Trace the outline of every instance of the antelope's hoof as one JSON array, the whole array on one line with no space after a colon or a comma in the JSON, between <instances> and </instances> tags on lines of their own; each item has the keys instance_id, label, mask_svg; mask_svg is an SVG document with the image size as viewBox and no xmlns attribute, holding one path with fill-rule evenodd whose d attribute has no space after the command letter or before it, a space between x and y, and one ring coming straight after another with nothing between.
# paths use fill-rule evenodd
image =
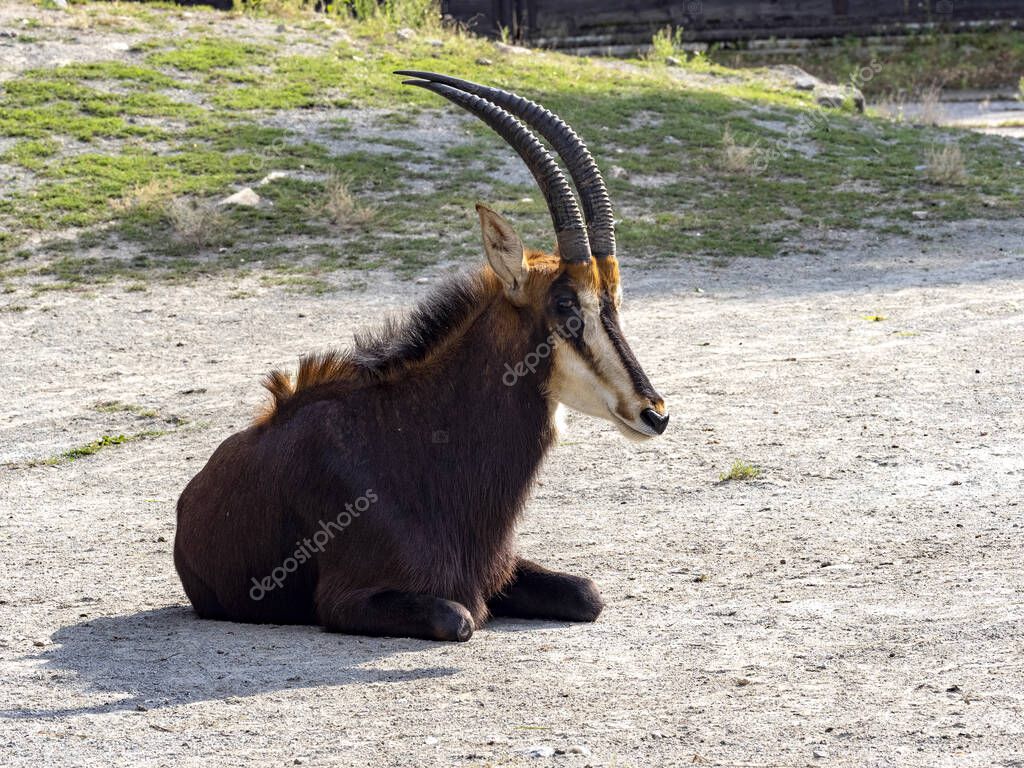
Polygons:
<instances>
[{"instance_id":1,"label":"antelope's hoof","mask_svg":"<svg viewBox=\"0 0 1024 768\"><path fill-rule=\"evenodd\" d=\"M465 607L458 603L450 601L441 601L431 622L436 639L444 641L451 641L464 642L470 639L474 630L474 623L471 615Z\"/></svg>"},{"instance_id":2,"label":"antelope's hoof","mask_svg":"<svg viewBox=\"0 0 1024 768\"><path fill-rule=\"evenodd\" d=\"M576 618L573 620L584 622L595 622L600 615L604 607L604 603L597 585L590 579L582 579L579 589L575 596L575 604L572 609Z\"/></svg>"}]
</instances>

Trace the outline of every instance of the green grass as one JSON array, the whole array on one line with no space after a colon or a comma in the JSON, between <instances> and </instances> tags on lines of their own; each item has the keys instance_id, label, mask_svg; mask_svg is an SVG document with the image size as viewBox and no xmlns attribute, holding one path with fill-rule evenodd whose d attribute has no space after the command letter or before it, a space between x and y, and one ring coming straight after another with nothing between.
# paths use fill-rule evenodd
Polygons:
<instances>
[{"instance_id":1,"label":"green grass","mask_svg":"<svg viewBox=\"0 0 1024 768\"><path fill-rule=\"evenodd\" d=\"M854 38L826 41L798 54L796 61L792 54L784 57L756 51L738 51L720 47L711 48L710 59L727 66L747 66L791 62L829 82L854 82L868 97L884 97L905 94L912 96L932 87L951 89L985 89L1013 87L1015 80L1024 69L1024 37L1019 30L1005 28L990 31L952 34L932 31L883 40Z\"/></svg>"},{"instance_id":2,"label":"green grass","mask_svg":"<svg viewBox=\"0 0 1024 768\"><path fill-rule=\"evenodd\" d=\"M719 478L719 482L739 481L747 481L756 479L762 475L762 470L754 465L744 462L740 460L736 460L728 471L720 474Z\"/></svg>"},{"instance_id":3,"label":"green grass","mask_svg":"<svg viewBox=\"0 0 1024 768\"><path fill-rule=\"evenodd\" d=\"M148 430L128 435L121 434L115 435L104 435L98 439L84 445L76 447L48 459L44 463L48 465L55 465L65 462L70 462L82 458L94 455L104 449L136 441L158 437L165 435L167 431L157 430Z\"/></svg>"},{"instance_id":4,"label":"green grass","mask_svg":"<svg viewBox=\"0 0 1024 768\"><path fill-rule=\"evenodd\" d=\"M920 170L931 147L947 142L953 132L895 124L843 110L821 113L808 94L783 87L753 71L733 71L699 58L671 68L653 58L615 63L543 52L525 56L504 54L487 41L423 21L421 0L358 8L362 21L333 16L328 21L284 0L286 32L278 33L265 5L249 11L266 24L266 34L226 34L221 15L195 8L186 36L168 33L179 14L173 8L128 4L74 5L67 13L151 34L117 59L22 71L0 87L0 135L15 139L0 160L31 180L0 195L0 251L11 254L22 242L43 238L26 259L0 260L0 284L26 280L73 288L119 278L139 287L154 278L181 280L223 270L272 269L271 282L291 290L325 290L320 271L387 267L410 276L442 260L477 259L479 248L472 203L484 199L512 217L529 245L549 248L552 237L542 198L532 183L515 181L502 172L515 155L493 134L432 94L402 85L393 68L429 69L514 88L560 113L584 135L605 172L619 216L622 252L650 262L695 257L773 256L799 246L806 230L875 228L886 233L913 226L912 211L927 208L933 221L1013 216L1024 188L1018 149L1008 140L958 132L967 182L954 186L931 183ZM253 185L271 171L288 171L288 176L256 189L266 203L257 209L223 209L213 238L182 238L168 209L175 199L205 207L244 185ZM358 227L338 227L324 210L329 178L343 178L356 203L375 213ZM756 173L728 172L719 161L726 127L741 145L757 146L765 163ZM410 126L445 125L445 143L423 146L409 137ZM658 39L663 52L677 49L679 37L668 31ZM77 227L77 239L47 239L48 233ZM421 24L409 40L395 32L404 23ZM298 272L311 274L308 284L277 280ZM124 245L132 257L114 259L106 255ZM42 21L32 33L53 34Z\"/></svg>"},{"instance_id":5,"label":"green grass","mask_svg":"<svg viewBox=\"0 0 1024 768\"><path fill-rule=\"evenodd\" d=\"M128 403L124 403L120 401L105 401L96 404L94 407L98 412L105 413L130 413L140 418L155 418L159 417L159 412L154 409L149 408L136 404Z\"/></svg>"}]
</instances>

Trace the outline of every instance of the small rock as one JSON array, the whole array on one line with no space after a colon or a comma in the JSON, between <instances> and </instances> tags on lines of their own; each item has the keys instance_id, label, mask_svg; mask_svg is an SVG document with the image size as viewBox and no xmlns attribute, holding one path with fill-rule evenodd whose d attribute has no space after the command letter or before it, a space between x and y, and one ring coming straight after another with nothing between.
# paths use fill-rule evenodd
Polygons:
<instances>
[{"instance_id":1,"label":"small rock","mask_svg":"<svg viewBox=\"0 0 1024 768\"><path fill-rule=\"evenodd\" d=\"M258 182L256 186L261 187L266 185L278 179L287 177L288 173L285 171L273 171Z\"/></svg>"},{"instance_id":2,"label":"small rock","mask_svg":"<svg viewBox=\"0 0 1024 768\"><path fill-rule=\"evenodd\" d=\"M804 75L798 76L793 80L793 87L798 90L807 91L812 91L818 83L818 79L805 73Z\"/></svg>"},{"instance_id":3,"label":"small rock","mask_svg":"<svg viewBox=\"0 0 1024 768\"><path fill-rule=\"evenodd\" d=\"M499 41L495 41L494 46L499 52L516 55L530 55L533 53L530 49L519 46L510 45Z\"/></svg>"},{"instance_id":4,"label":"small rock","mask_svg":"<svg viewBox=\"0 0 1024 768\"><path fill-rule=\"evenodd\" d=\"M476 59L476 64L482 66L490 66L494 63L492 60L485 57L480 57Z\"/></svg>"},{"instance_id":5,"label":"small rock","mask_svg":"<svg viewBox=\"0 0 1024 768\"><path fill-rule=\"evenodd\" d=\"M821 759L826 758L829 756L827 751L821 749L817 749L812 752L813 757Z\"/></svg>"},{"instance_id":6,"label":"small rock","mask_svg":"<svg viewBox=\"0 0 1024 768\"><path fill-rule=\"evenodd\" d=\"M34 642L33 640L33 646L38 647L44 647L46 643L43 641L39 640L35 640Z\"/></svg>"},{"instance_id":7,"label":"small rock","mask_svg":"<svg viewBox=\"0 0 1024 768\"><path fill-rule=\"evenodd\" d=\"M591 752L587 746L583 745L571 745L566 748L566 752L569 754L577 754L582 756L587 757L591 756Z\"/></svg>"},{"instance_id":8,"label":"small rock","mask_svg":"<svg viewBox=\"0 0 1024 768\"><path fill-rule=\"evenodd\" d=\"M827 108L840 109L848 99L852 101L855 108L860 113L864 113L865 101L863 95L859 89L847 86L830 85L822 83L815 87L814 92L815 100L818 105Z\"/></svg>"},{"instance_id":9,"label":"small rock","mask_svg":"<svg viewBox=\"0 0 1024 768\"><path fill-rule=\"evenodd\" d=\"M427 41L430 46L438 48L443 47L444 45L443 41L434 39L432 39Z\"/></svg>"},{"instance_id":10,"label":"small rock","mask_svg":"<svg viewBox=\"0 0 1024 768\"><path fill-rule=\"evenodd\" d=\"M621 167L622 166L612 165L609 169L609 175L613 178L624 178L628 177L628 171Z\"/></svg>"},{"instance_id":11,"label":"small rock","mask_svg":"<svg viewBox=\"0 0 1024 768\"><path fill-rule=\"evenodd\" d=\"M923 220L928 217L928 213L925 211L918 210L911 212L912 217L918 220Z\"/></svg>"},{"instance_id":12,"label":"small rock","mask_svg":"<svg viewBox=\"0 0 1024 768\"><path fill-rule=\"evenodd\" d=\"M431 746L438 744L438 738L431 736L425 738L424 743Z\"/></svg>"},{"instance_id":13,"label":"small rock","mask_svg":"<svg viewBox=\"0 0 1024 768\"><path fill-rule=\"evenodd\" d=\"M426 277L420 277L415 280L416 285L417 284L427 284L430 282L430 278Z\"/></svg>"},{"instance_id":14,"label":"small rock","mask_svg":"<svg viewBox=\"0 0 1024 768\"><path fill-rule=\"evenodd\" d=\"M545 745L534 745L521 751L528 757L537 758L546 758L554 756L555 750L553 747Z\"/></svg>"},{"instance_id":15,"label":"small rock","mask_svg":"<svg viewBox=\"0 0 1024 768\"><path fill-rule=\"evenodd\" d=\"M665 57L665 65L672 67L678 67L682 64L681 60L676 57L672 56Z\"/></svg>"},{"instance_id":16,"label":"small rock","mask_svg":"<svg viewBox=\"0 0 1024 768\"><path fill-rule=\"evenodd\" d=\"M286 28L284 24L280 24L276 26L275 31L277 33L282 33L286 32Z\"/></svg>"},{"instance_id":17,"label":"small rock","mask_svg":"<svg viewBox=\"0 0 1024 768\"><path fill-rule=\"evenodd\" d=\"M51 0L52 4L59 9L64 10L68 8L68 4L67 0Z\"/></svg>"},{"instance_id":18,"label":"small rock","mask_svg":"<svg viewBox=\"0 0 1024 768\"><path fill-rule=\"evenodd\" d=\"M408 40L413 39L416 35L415 31L409 28L401 28L396 31L396 35L399 39L404 40Z\"/></svg>"},{"instance_id":19,"label":"small rock","mask_svg":"<svg viewBox=\"0 0 1024 768\"><path fill-rule=\"evenodd\" d=\"M11 30L0 30L0 37L5 37L15 39L18 37L18 32Z\"/></svg>"},{"instance_id":20,"label":"small rock","mask_svg":"<svg viewBox=\"0 0 1024 768\"><path fill-rule=\"evenodd\" d=\"M262 198L250 188L247 187L225 198L219 202L219 205L235 205L249 207L258 207Z\"/></svg>"}]
</instances>

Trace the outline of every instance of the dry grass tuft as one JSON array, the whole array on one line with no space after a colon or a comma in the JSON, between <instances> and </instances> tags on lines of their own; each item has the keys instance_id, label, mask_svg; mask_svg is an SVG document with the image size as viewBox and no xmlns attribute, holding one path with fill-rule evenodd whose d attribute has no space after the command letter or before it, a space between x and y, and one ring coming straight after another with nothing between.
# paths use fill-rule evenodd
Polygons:
<instances>
[{"instance_id":1,"label":"dry grass tuft","mask_svg":"<svg viewBox=\"0 0 1024 768\"><path fill-rule=\"evenodd\" d=\"M111 207L119 214L125 214L136 210L145 209L158 205L165 205L173 193L174 185L170 180L153 179L145 184L136 186L129 192L118 199L110 202Z\"/></svg>"},{"instance_id":2,"label":"dry grass tuft","mask_svg":"<svg viewBox=\"0 0 1024 768\"><path fill-rule=\"evenodd\" d=\"M173 242L177 247L184 250L195 251L224 242L227 238L228 220L214 204L209 202L198 202L180 198L176 198L166 202L163 213L171 231L170 235Z\"/></svg>"},{"instance_id":3,"label":"dry grass tuft","mask_svg":"<svg viewBox=\"0 0 1024 768\"><path fill-rule=\"evenodd\" d=\"M755 174L763 171L766 159L763 152L757 144L751 145L744 145L737 142L728 125L723 132L720 159L721 166L726 171L736 174Z\"/></svg>"},{"instance_id":4,"label":"dry grass tuft","mask_svg":"<svg viewBox=\"0 0 1024 768\"><path fill-rule=\"evenodd\" d=\"M345 228L357 228L365 225L372 221L376 214L376 210L371 206L360 204L350 190L347 179L337 174L331 174L328 178L326 184L326 193L324 203L324 211L333 224Z\"/></svg>"},{"instance_id":5,"label":"dry grass tuft","mask_svg":"<svg viewBox=\"0 0 1024 768\"><path fill-rule=\"evenodd\" d=\"M955 144L948 144L941 147L927 150L926 155L926 175L929 180L937 184L958 185L965 183L967 179L964 157L959 147Z\"/></svg>"},{"instance_id":6,"label":"dry grass tuft","mask_svg":"<svg viewBox=\"0 0 1024 768\"><path fill-rule=\"evenodd\" d=\"M942 89L938 86L931 86L921 93L920 101L921 109L919 114L913 122L917 124L935 126L941 123L945 114L945 109L941 101Z\"/></svg>"}]
</instances>

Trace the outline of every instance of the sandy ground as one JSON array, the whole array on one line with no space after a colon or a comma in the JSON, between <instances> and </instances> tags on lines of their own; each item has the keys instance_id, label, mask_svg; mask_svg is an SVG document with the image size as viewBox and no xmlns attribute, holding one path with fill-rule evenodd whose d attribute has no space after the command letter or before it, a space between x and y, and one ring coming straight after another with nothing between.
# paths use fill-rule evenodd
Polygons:
<instances>
[{"instance_id":1,"label":"sandy ground","mask_svg":"<svg viewBox=\"0 0 1024 768\"><path fill-rule=\"evenodd\" d=\"M500 620L460 645L328 635L314 628L255 627L197 620L188 608L170 560L176 496L221 440L244 426L263 397L257 379L272 365L292 365L300 352L346 342L352 331L411 303L427 286L373 277L363 292L343 285L323 296L298 296L246 279L224 277L137 294L112 285L88 294L52 292L32 300L25 312L0 312L0 348L5 392L0 411L0 747L3 765L631 765L1024 766L1024 576L1021 571L1024 474L1024 221L968 223L930 231L933 239L849 239L824 255L640 270L625 262L627 334L673 413L665 437L636 447L605 424L579 417L551 457L521 527L521 548L542 563L593 576L604 590L608 608L594 626ZM31 464L99 437L157 428L169 433L52 466ZM738 457L764 468L757 481L719 484L718 475ZM95 403L112 400L141 405L159 415L96 411Z\"/></svg>"}]
</instances>

